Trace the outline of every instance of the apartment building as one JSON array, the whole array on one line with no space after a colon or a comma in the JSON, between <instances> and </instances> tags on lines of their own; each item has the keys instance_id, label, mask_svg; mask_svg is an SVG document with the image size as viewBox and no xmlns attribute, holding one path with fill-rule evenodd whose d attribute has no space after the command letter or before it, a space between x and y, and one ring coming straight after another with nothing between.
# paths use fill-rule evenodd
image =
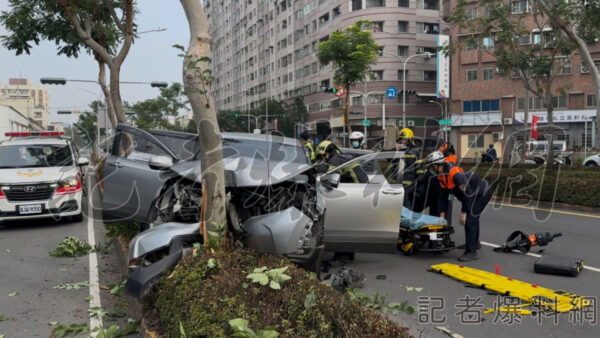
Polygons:
<instances>
[{"instance_id":1,"label":"apartment building","mask_svg":"<svg viewBox=\"0 0 600 338\"><path fill-rule=\"evenodd\" d=\"M451 80L452 96L450 108L453 122L452 140L457 146L458 155L463 158L478 158L490 144L494 144L498 154L508 155L516 142L521 141L521 134L514 134L523 128L525 104L525 89L521 79L515 75L504 77L496 69L496 59L484 49L494 49L494 41L489 37L482 36L476 45L468 43L468 35L456 28L451 28L451 39L462 47L451 58ZM554 76L552 104L554 108L554 122L560 131L554 135L560 140L565 140L570 148L593 145L595 123L592 118L596 115L594 88L589 72L578 52L571 55L565 55L555 62L553 72ZM533 114L539 117L540 139L545 139L547 120L547 111L540 99L529 94L529 123ZM530 29L530 33L515 38L523 47L541 43L541 35L547 28L540 29L529 17L523 21ZM514 16L531 13L532 9L527 0L504 1L511 6L511 12ZM467 14L473 19L486 15L486 8L482 8L476 0L468 5ZM597 64L600 64L600 45L589 46ZM444 0L444 6L448 14L456 0Z\"/></svg>"},{"instance_id":2,"label":"apartment building","mask_svg":"<svg viewBox=\"0 0 600 338\"><path fill-rule=\"evenodd\" d=\"M0 85L0 105L11 106L27 117L33 120L46 128L49 124L49 115L50 111L49 102L49 96L45 86L37 85L33 85L32 79L10 78L8 85Z\"/></svg>"},{"instance_id":3,"label":"apartment building","mask_svg":"<svg viewBox=\"0 0 600 338\"><path fill-rule=\"evenodd\" d=\"M401 98L387 99L384 93L390 85L402 90L402 79L406 74L406 89L417 92L415 96L407 96L406 112L408 125L420 130L427 125L439 125L433 119L440 119L440 107L428 101L436 99L436 44L438 34L442 34L447 27L441 17L440 0L279 0L275 1L255 0L231 0L215 1L207 0L204 5L213 35L212 68L216 80L212 90L218 110L245 110L257 107L266 99L288 100L301 95L308 108L314 129L318 123L339 133L342 123L340 108L343 102L332 94L322 92L322 87L334 87L333 71L331 65L320 65L316 57L316 49L319 43L327 40L332 31L344 28L361 19L370 20L374 39L383 46L378 62L373 68L373 79L355 86L351 95L351 124L363 131L364 111L370 121L369 136L381 135L384 124L401 125ZM407 63L405 75L401 58L432 52L434 57L414 57ZM363 93L369 93L364 109Z\"/></svg>"}]
</instances>

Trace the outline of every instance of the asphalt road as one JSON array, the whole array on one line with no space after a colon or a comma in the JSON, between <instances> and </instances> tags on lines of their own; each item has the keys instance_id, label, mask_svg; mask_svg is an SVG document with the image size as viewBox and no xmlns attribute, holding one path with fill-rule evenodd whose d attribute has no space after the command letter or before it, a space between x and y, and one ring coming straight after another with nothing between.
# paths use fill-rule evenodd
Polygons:
<instances>
[{"instance_id":1,"label":"asphalt road","mask_svg":"<svg viewBox=\"0 0 600 338\"><path fill-rule=\"evenodd\" d=\"M431 265L443 263L459 263L460 249L444 254L434 254L418 253L410 257L399 254L392 255L374 254L357 254L351 266L368 275L363 292L369 295L376 291L388 294L386 302L407 302L416 308L421 296L422 310L411 315L402 314L393 318L411 329L413 336L438 337L448 337L435 329L440 325L465 337L499 337L510 336L533 337L598 337L598 304L587 313L580 312L554 316L550 315L537 317L514 315L482 314L483 308L493 308L495 304L502 305L503 300L497 296L489 294L484 290L465 287L463 283L446 276L427 271ZM483 245L477 261L465 263L466 266L494 272L496 263L500 266L500 274L519 280L537 284L542 287L565 290L583 296L600 297L600 214L563 210L551 212L497 204L490 204L482 217L480 239ZM538 247L533 248L530 255L511 253L497 253L492 250L494 245L501 245L509 234L517 229L529 234L539 232L560 232L564 235L556 239L540 252ZM554 255L583 258L588 267L576 278L533 273L533 264L540 255ZM457 244L464 243L464 231L455 216L456 233L453 237ZM459 205L454 205L454 216L460 212ZM409 291L410 287L422 288L421 292ZM375 279L379 275L387 275L385 280Z\"/></svg>"},{"instance_id":2,"label":"asphalt road","mask_svg":"<svg viewBox=\"0 0 600 338\"><path fill-rule=\"evenodd\" d=\"M48 255L66 236L75 236L91 244L93 235L95 244L105 244L111 240L105 237L105 233L98 210L88 207L88 202L83 201L84 220L80 222L56 221L49 219L3 223L0 227L0 334L6 338L21 337L47 337L51 335L53 327L48 322L68 325L73 324L86 324L91 328L100 326L107 328L112 325L126 326L128 317L137 318L136 308L126 296L112 296L105 286L115 284L123 279L122 267L119 263L116 244L111 242L108 252L87 255L79 258L62 258L52 257ZM122 318L106 316L100 322L97 317L90 318L88 308L98 306L108 313L118 309ZM89 281L91 286L68 290L53 288L57 285ZM94 206L100 200L97 189L90 189L94 195ZM89 217L90 209L94 217ZM87 229L94 229L91 234Z\"/></svg>"}]
</instances>

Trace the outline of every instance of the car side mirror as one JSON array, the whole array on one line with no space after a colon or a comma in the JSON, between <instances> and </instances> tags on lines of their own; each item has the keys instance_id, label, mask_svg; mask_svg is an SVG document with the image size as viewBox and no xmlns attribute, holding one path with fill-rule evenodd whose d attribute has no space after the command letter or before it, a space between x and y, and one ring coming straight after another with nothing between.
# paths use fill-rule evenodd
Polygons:
<instances>
[{"instance_id":1,"label":"car side mirror","mask_svg":"<svg viewBox=\"0 0 600 338\"><path fill-rule=\"evenodd\" d=\"M88 165L89 163L89 159L84 157L79 157L77 161L77 165L81 167L82 166Z\"/></svg>"},{"instance_id":2,"label":"car side mirror","mask_svg":"<svg viewBox=\"0 0 600 338\"><path fill-rule=\"evenodd\" d=\"M328 188L336 188L338 185L341 177L339 173L336 172L322 177L321 181L323 185L324 186Z\"/></svg>"},{"instance_id":3,"label":"car side mirror","mask_svg":"<svg viewBox=\"0 0 600 338\"><path fill-rule=\"evenodd\" d=\"M153 169L158 170L167 168L172 166L173 165L173 161L171 157L165 156L156 155L152 155L149 160L149 165L151 169Z\"/></svg>"}]
</instances>

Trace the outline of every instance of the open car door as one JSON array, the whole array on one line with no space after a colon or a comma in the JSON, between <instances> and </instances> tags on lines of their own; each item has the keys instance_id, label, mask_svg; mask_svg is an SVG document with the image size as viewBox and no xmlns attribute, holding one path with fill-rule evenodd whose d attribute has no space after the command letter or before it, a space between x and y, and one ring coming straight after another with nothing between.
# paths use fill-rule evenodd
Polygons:
<instances>
[{"instance_id":1,"label":"open car door","mask_svg":"<svg viewBox=\"0 0 600 338\"><path fill-rule=\"evenodd\" d=\"M104 187L103 202L103 218L105 223L118 220L131 220L143 222L149 222L151 209L165 182L170 176L164 174L164 170L180 160L173 152L154 136L142 130L132 127L119 124L116 129L112 150L106 159L103 176Z\"/></svg>"},{"instance_id":2,"label":"open car door","mask_svg":"<svg viewBox=\"0 0 600 338\"><path fill-rule=\"evenodd\" d=\"M403 153L397 152L382 152L365 155L354 159L334 169L319 177L317 185L317 201L319 208L325 212L324 231L324 241L328 251L355 252L395 252L398 238L404 195L404 189L402 184L395 184L397 173L404 169L404 162ZM341 172L345 169L357 165L367 169L376 168L381 172L375 175L369 175L369 183L340 183Z\"/></svg>"}]
</instances>

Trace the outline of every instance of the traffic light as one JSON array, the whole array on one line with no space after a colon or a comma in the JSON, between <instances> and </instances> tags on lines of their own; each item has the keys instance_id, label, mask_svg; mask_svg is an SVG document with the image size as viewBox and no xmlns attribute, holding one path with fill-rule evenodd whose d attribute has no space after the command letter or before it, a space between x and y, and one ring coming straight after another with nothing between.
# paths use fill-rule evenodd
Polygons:
<instances>
[{"instance_id":1,"label":"traffic light","mask_svg":"<svg viewBox=\"0 0 600 338\"><path fill-rule=\"evenodd\" d=\"M240 114L238 113L234 113L233 116L235 118L239 118Z\"/></svg>"},{"instance_id":2,"label":"traffic light","mask_svg":"<svg viewBox=\"0 0 600 338\"><path fill-rule=\"evenodd\" d=\"M416 91L414 90L407 90L405 91L407 96L412 96L416 95ZM398 93L399 96L403 95L403 91L401 89Z\"/></svg>"},{"instance_id":3,"label":"traffic light","mask_svg":"<svg viewBox=\"0 0 600 338\"><path fill-rule=\"evenodd\" d=\"M334 87L332 88L327 87L323 87L323 92L326 93L332 93L334 94L338 92L338 89Z\"/></svg>"},{"instance_id":4,"label":"traffic light","mask_svg":"<svg viewBox=\"0 0 600 338\"><path fill-rule=\"evenodd\" d=\"M279 115L278 116L278 117L285 118L285 114L281 114Z\"/></svg>"},{"instance_id":5,"label":"traffic light","mask_svg":"<svg viewBox=\"0 0 600 338\"><path fill-rule=\"evenodd\" d=\"M56 112L58 113L56 114L63 114L67 115L68 114L72 114L72 111L64 110L60 110Z\"/></svg>"},{"instance_id":6,"label":"traffic light","mask_svg":"<svg viewBox=\"0 0 600 338\"><path fill-rule=\"evenodd\" d=\"M41 78L40 81L43 84L50 84L65 85L67 81L66 79L62 78Z\"/></svg>"},{"instance_id":7,"label":"traffic light","mask_svg":"<svg viewBox=\"0 0 600 338\"><path fill-rule=\"evenodd\" d=\"M153 81L155 82L151 82L151 87L163 88L167 88L168 87L168 83L166 82L159 82Z\"/></svg>"}]
</instances>

